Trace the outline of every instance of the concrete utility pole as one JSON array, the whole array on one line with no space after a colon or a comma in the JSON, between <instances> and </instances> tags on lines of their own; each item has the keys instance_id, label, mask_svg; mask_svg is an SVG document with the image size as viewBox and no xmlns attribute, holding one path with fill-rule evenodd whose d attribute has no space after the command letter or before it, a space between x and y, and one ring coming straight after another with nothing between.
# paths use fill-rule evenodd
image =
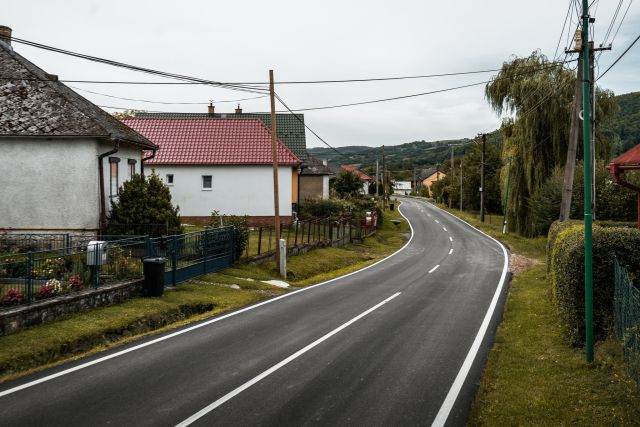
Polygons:
<instances>
[{"instance_id":1,"label":"concrete utility pole","mask_svg":"<svg viewBox=\"0 0 640 427\"><path fill-rule=\"evenodd\" d=\"M455 175L454 156L454 145L451 145L451 183L453 189ZM449 199L449 207L451 210L452 206L452 198L450 194Z\"/></svg>"},{"instance_id":2,"label":"concrete utility pole","mask_svg":"<svg viewBox=\"0 0 640 427\"><path fill-rule=\"evenodd\" d=\"M575 172L577 147L579 136L579 131L580 121L579 116L581 108L582 98L581 84L580 73L581 75L580 66L578 68L576 79L574 100L569 139L568 149L562 189L562 195L559 220L562 221L569 219L572 196L572 190ZM580 63L583 54L580 52L578 63Z\"/></svg>"},{"instance_id":3,"label":"concrete utility pole","mask_svg":"<svg viewBox=\"0 0 640 427\"><path fill-rule=\"evenodd\" d=\"M595 81L594 70L595 66L594 55L594 45L593 41L589 41L589 66L590 74L589 78L590 86L591 110L590 131L590 154L592 167L591 170L591 180L592 184L591 189L592 215L592 220L596 220L596 208L595 185L595 170L596 166L595 157Z\"/></svg>"},{"instance_id":4,"label":"concrete utility pole","mask_svg":"<svg viewBox=\"0 0 640 427\"><path fill-rule=\"evenodd\" d=\"M461 214L463 210L462 198L463 192L463 182L462 161L462 157L460 160L460 198L459 205L460 210Z\"/></svg>"},{"instance_id":5,"label":"concrete utility pole","mask_svg":"<svg viewBox=\"0 0 640 427\"><path fill-rule=\"evenodd\" d=\"M280 226L279 203L278 172L277 138L276 129L277 131L276 121L274 83L273 70L269 70L269 77L270 85L269 83L271 111L271 130L272 150L273 172L274 198L274 218L275 236L276 246L280 240ZM278 249L275 252L275 257L276 265L280 266L280 255Z\"/></svg>"},{"instance_id":6,"label":"concrete utility pole","mask_svg":"<svg viewBox=\"0 0 640 427\"><path fill-rule=\"evenodd\" d=\"M484 222L485 218L484 207L484 186L485 164L485 158L486 138L486 134L482 134L482 145L481 168L481 175L480 198L480 222Z\"/></svg>"},{"instance_id":7,"label":"concrete utility pole","mask_svg":"<svg viewBox=\"0 0 640 427\"><path fill-rule=\"evenodd\" d=\"M380 190L379 171L379 161L380 160L376 159L376 194L379 200Z\"/></svg>"},{"instance_id":8,"label":"concrete utility pole","mask_svg":"<svg viewBox=\"0 0 640 427\"><path fill-rule=\"evenodd\" d=\"M439 162L436 166L437 173L436 176L436 183L439 183L440 178L439 177L440 172L439 170L440 166ZM439 198L435 197L434 198L437 204L438 203L438 199Z\"/></svg>"},{"instance_id":9,"label":"concrete utility pole","mask_svg":"<svg viewBox=\"0 0 640 427\"><path fill-rule=\"evenodd\" d=\"M382 145L382 185L383 205L383 209L386 209L387 204L386 189L386 167L385 162L384 145Z\"/></svg>"}]
</instances>

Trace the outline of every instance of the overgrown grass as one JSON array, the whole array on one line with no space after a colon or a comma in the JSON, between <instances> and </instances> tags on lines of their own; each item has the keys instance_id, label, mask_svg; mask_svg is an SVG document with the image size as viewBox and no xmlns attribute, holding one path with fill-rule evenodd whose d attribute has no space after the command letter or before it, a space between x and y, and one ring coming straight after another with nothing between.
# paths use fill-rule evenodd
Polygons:
<instances>
[{"instance_id":1,"label":"overgrown grass","mask_svg":"<svg viewBox=\"0 0 640 427\"><path fill-rule=\"evenodd\" d=\"M133 298L119 305L109 306L77 314L49 323L28 328L15 334L0 337L0 382L69 360L125 343L145 335L172 328L284 293L284 289L265 284L263 280L278 279L273 262L262 265L242 265L229 268L218 273L206 275L169 290L160 298ZM399 217L397 212L386 214L384 225L376 235L366 239L364 243L348 245L342 248L326 248L314 250L302 255L288 258L288 267L295 279L290 282L295 286L302 286L329 279L360 268L386 256L402 246L409 228L405 220L396 227L388 220Z\"/></svg>"},{"instance_id":2,"label":"overgrown grass","mask_svg":"<svg viewBox=\"0 0 640 427\"><path fill-rule=\"evenodd\" d=\"M513 233L502 234L501 217L485 215L485 223L480 223L478 213L464 213L454 210L448 210L507 245L513 253L542 261L541 263L515 276L510 285L503 316L476 397L468 425L580 425L591 426L614 425L638 425L640 418L640 399L637 386L624 372L620 343L613 340L599 343L596 348L595 363L586 364L583 349L567 346L562 337L559 316L549 297L549 286L546 279L546 237L528 239Z\"/></svg>"},{"instance_id":3,"label":"overgrown grass","mask_svg":"<svg viewBox=\"0 0 640 427\"><path fill-rule=\"evenodd\" d=\"M510 286L503 319L498 331L474 404L469 425L590 425L594 426L613 425L637 425L640 419L640 401L637 387L623 371L620 343L612 341L602 343L596 348L595 363L591 365L585 363L583 350L569 347L563 341L558 316L548 297L544 265L539 265L515 277Z\"/></svg>"}]
</instances>

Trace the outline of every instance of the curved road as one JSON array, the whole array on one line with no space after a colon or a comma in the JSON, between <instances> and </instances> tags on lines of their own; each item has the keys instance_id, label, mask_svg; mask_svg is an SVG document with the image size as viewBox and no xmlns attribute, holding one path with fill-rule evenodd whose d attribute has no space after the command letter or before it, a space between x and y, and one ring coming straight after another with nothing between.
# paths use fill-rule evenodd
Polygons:
<instances>
[{"instance_id":1,"label":"curved road","mask_svg":"<svg viewBox=\"0 0 640 427\"><path fill-rule=\"evenodd\" d=\"M8 426L37 425L81 426L119 425L154 426L197 425L464 425L502 309L501 305L506 288L507 252L500 244L431 204L405 198L400 210L414 228L410 242L393 256L356 273L174 331L0 385L0 424Z\"/></svg>"}]
</instances>

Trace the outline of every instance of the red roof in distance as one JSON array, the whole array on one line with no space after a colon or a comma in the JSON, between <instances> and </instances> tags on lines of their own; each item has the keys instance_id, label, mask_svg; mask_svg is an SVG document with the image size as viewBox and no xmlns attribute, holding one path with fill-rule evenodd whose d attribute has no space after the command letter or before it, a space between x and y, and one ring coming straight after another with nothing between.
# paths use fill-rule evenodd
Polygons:
<instances>
[{"instance_id":1,"label":"red roof in distance","mask_svg":"<svg viewBox=\"0 0 640 427\"><path fill-rule=\"evenodd\" d=\"M272 152L271 131L258 119L242 119L204 118L189 119L177 118L134 118L123 119L124 123L159 146L156 156L144 163L151 165L259 165L272 164ZM277 157L280 165L298 165L300 161L287 146L277 140Z\"/></svg>"},{"instance_id":2,"label":"red roof in distance","mask_svg":"<svg viewBox=\"0 0 640 427\"><path fill-rule=\"evenodd\" d=\"M612 160L610 164L616 165L619 169L638 169L640 166L640 143L624 153Z\"/></svg>"},{"instance_id":3,"label":"red roof in distance","mask_svg":"<svg viewBox=\"0 0 640 427\"><path fill-rule=\"evenodd\" d=\"M341 165L340 167L342 170L351 172L355 174L361 179L367 181L372 181L373 179L369 176L363 172L359 170L356 166L352 165Z\"/></svg>"}]
</instances>

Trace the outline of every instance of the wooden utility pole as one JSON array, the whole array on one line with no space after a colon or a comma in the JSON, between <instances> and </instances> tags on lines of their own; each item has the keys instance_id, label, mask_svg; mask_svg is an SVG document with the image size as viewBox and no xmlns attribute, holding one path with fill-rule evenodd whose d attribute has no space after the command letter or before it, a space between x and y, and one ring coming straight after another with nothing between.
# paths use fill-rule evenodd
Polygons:
<instances>
[{"instance_id":1,"label":"wooden utility pole","mask_svg":"<svg viewBox=\"0 0 640 427\"><path fill-rule=\"evenodd\" d=\"M581 73L580 67L578 67L576 79L573 109L571 117L571 122L568 149L563 182L561 203L559 220L562 221L569 219L572 196L572 190L575 172L576 162L576 155L579 136L580 121L579 114L581 109L582 99L582 81L580 77ZM581 53L578 62L580 64L582 60Z\"/></svg>"},{"instance_id":2,"label":"wooden utility pole","mask_svg":"<svg viewBox=\"0 0 640 427\"><path fill-rule=\"evenodd\" d=\"M385 162L384 145L382 145L382 189L383 205L383 209L386 209L387 204L386 195L386 182L385 184L386 176L386 166Z\"/></svg>"},{"instance_id":3,"label":"wooden utility pole","mask_svg":"<svg viewBox=\"0 0 640 427\"><path fill-rule=\"evenodd\" d=\"M454 156L454 145L451 145L451 169L450 167L451 173L451 186L453 189L455 175ZM450 193L449 198L449 207L451 210L452 206L452 196Z\"/></svg>"},{"instance_id":4,"label":"wooden utility pole","mask_svg":"<svg viewBox=\"0 0 640 427\"><path fill-rule=\"evenodd\" d=\"M278 172L277 138L276 129L277 131L276 121L274 83L273 70L269 70L269 82L271 113L271 130L272 150L273 172L274 198L274 222L276 246L278 248L280 237L280 226L279 203ZM280 266L280 261L279 250L275 250L275 256L276 266Z\"/></svg>"},{"instance_id":5,"label":"wooden utility pole","mask_svg":"<svg viewBox=\"0 0 640 427\"><path fill-rule=\"evenodd\" d=\"M482 150L481 165L481 169L480 204L480 222L484 222L485 218L484 207L484 186L485 164L485 158L486 138L486 134L482 134Z\"/></svg>"},{"instance_id":6,"label":"wooden utility pole","mask_svg":"<svg viewBox=\"0 0 640 427\"><path fill-rule=\"evenodd\" d=\"M462 158L461 156L460 163L460 207L459 205L461 214L463 210L462 198L463 192L463 174L462 170L463 166L462 162Z\"/></svg>"}]
</instances>

